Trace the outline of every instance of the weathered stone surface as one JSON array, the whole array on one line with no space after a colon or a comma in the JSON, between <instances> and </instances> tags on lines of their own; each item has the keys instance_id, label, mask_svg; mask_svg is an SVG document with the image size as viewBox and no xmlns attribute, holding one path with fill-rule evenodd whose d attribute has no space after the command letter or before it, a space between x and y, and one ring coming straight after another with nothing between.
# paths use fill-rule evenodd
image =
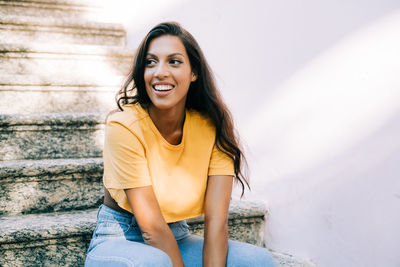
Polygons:
<instances>
[{"instance_id":1,"label":"weathered stone surface","mask_svg":"<svg viewBox=\"0 0 400 267\"><path fill-rule=\"evenodd\" d=\"M68 114L44 114L22 115L0 115L0 160L48 159L69 158L101 157L104 131L104 124L105 115L95 113L77 114L72 113Z\"/></svg>"},{"instance_id":2,"label":"weathered stone surface","mask_svg":"<svg viewBox=\"0 0 400 267\"><path fill-rule=\"evenodd\" d=\"M279 253L275 252L271 252L276 264L277 264L277 267L315 267L317 266L313 263L309 261L300 259L292 256L293 255Z\"/></svg>"},{"instance_id":3,"label":"weathered stone surface","mask_svg":"<svg viewBox=\"0 0 400 267\"><path fill-rule=\"evenodd\" d=\"M12 216L0 218L0 266L11 266L10 263L17 263L17 266L29 266L33 263L37 266L46 266L52 263L58 266L82 266L92 233L95 227L97 209L92 210L33 215ZM233 201L231 205L230 212L230 238L242 241L251 241L251 243L257 243L258 241L240 232L242 228L236 228L244 219L256 224L264 221L265 207L259 204ZM188 222L191 232L200 233L202 226L202 218L197 218ZM263 226L255 226L253 230L262 230ZM263 233L250 233L254 236L259 236ZM244 224L240 227L246 228L250 224ZM239 213L246 210L245 214L241 215ZM252 211L248 208L255 208Z\"/></svg>"},{"instance_id":4,"label":"weathered stone surface","mask_svg":"<svg viewBox=\"0 0 400 267\"><path fill-rule=\"evenodd\" d=\"M69 266L78 267L84 265L85 257L85 252L87 249L87 245L90 241L89 236L76 236L78 237L63 238L52 240L41 240L32 244L25 244L24 242L25 247L21 247L10 249L2 249L0 252L0 264L4 267L21 267L54 266Z\"/></svg>"},{"instance_id":5,"label":"weathered stone surface","mask_svg":"<svg viewBox=\"0 0 400 267\"><path fill-rule=\"evenodd\" d=\"M110 45L125 45L126 40L125 37L126 34L124 28L118 24L104 23L85 21L60 17L54 18L45 17L41 18L6 15L0 16L0 43L19 43L32 42L55 43Z\"/></svg>"},{"instance_id":6,"label":"weathered stone surface","mask_svg":"<svg viewBox=\"0 0 400 267\"><path fill-rule=\"evenodd\" d=\"M52 17L61 17L86 18L95 17L100 11L101 13L101 8L97 5L95 1L91 1L87 0L83 1L74 0L34 0L24 1L0 0L0 15L15 15L24 14L24 16Z\"/></svg>"},{"instance_id":7,"label":"weathered stone surface","mask_svg":"<svg viewBox=\"0 0 400 267\"><path fill-rule=\"evenodd\" d=\"M67 212L63 212L44 214L35 214L15 216L4 216L0 218L1 231L0 240L0 245L2 249L9 248L15 248L22 247L24 242L31 243L42 240L49 240L89 234L94 230L97 209L91 209L91 210Z\"/></svg>"},{"instance_id":8,"label":"weathered stone surface","mask_svg":"<svg viewBox=\"0 0 400 267\"><path fill-rule=\"evenodd\" d=\"M249 243L261 246L265 246L264 233L264 220L265 222L266 209L264 205L260 203L240 201L232 201L231 203L229 215L229 238L231 239ZM201 217L194 218L187 221L191 228L192 232L202 236L204 233L204 216L199 216Z\"/></svg>"},{"instance_id":9,"label":"weathered stone surface","mask_svg":"<svg viewBox=\"0 0 400 267\"><path fill-rule=\"evenodd\" d=\"M62 88L58 91L52 89L57 89L53 87L49 90L49 86L30 87L33 91L22 91L29 89L23 85L18 88L15 86L12 91L0 91L0 114L21 114L44 113L69 112L69 113L88 112L100 112L105 113L116 108L115 100L115 94L118 90L118 88L103 88L99 87L85 88L88 91L81 91L82 88L70 88ZM72 91L63 91L63 89L70 90ZM39 89L43 87L43 91Z\"/></svg>"},{"instance_id":10,"label":"weathered stone surface","mask_svg":"<svg viewBox=\"0 0 400 267\"><path fill-rule=\"evenodd\" d=\"M91 77L96 81L96 77L125 76L129 73L135 50L112 46L97 46L65 45L59 44L57 45L25 43L23 44L0 44L0 69L2 74L25 74L40 75L46 77L50 77L55 76L59 79L63 78L65 83L66 78L76 78L71 80L71 83L82 76ZM4 85L6 81L0 81Z\"/></svg>"},{"instance_id":11,"label":"weathered stone surface","mask_svg":"<svg viewBox=\"0 0 400 267\"><path fill-rule=\"evenodd\" d=\"M97 207L102 203L103 195L103 186L102 182L103 166L102 158L87 158L85 159L70 159L48 160L4 162L0 162L0 189L2 193L0 196L0 216L15 214L22 214L85 209Z\"/></svg>"},{"instance_id":12,"label":"weathered stone surface","mask_svg":"<svg viewBox=\"0 0 400 267\"><path fill-rule=\"evenodd\" d=\"M35 88L29 88L32 87L42 87L38 90L43 90L46 85L47 87L47 91L62 91L60 90L71 91L64 87L69 87L76 88L75 90L85 91L87 87L97 87L107 88L114 87L118 87L123 84L123 82L127 77L123 75L119 76L115 75L106 76L93 74L87 75L81 73L80 75L71 74L69 72L56 75L49 75L47 72L40 75L18 75L14 74L12 75L1 73L0 76L0 90L4 91L8 88L18 90L13 87L24 86L28 87L25 91L35 90ZM55 86L55 89L51 88Z\"/></svg>"},{"instance_id":13,"label":"weathered stone surface","mask_svg":"<svg viewBox=\"0 0 400 267\"><path fill-rule=\"evenodd\" d=\"M71 76L66 73L52 76L46 75L10 75L0 74L0 114L22 114L63 112L67 113L86 112L108 112L116 107L115 96L126 78L121 76L104 75L88 77L80 76Z\"/></svg>"},{"instance_id":14,"label":"weathered stone surface","mask_svg":"<svg viewBox=\"0 0 400 267\"><path fill-rule=\"evenodd\" d=\"M59 213L36 215L29 215L0 218L0 266L83 266L85 254L95 223L96 210L90 211L82 211L67 213Z\"/></svg>"}]
</instances>

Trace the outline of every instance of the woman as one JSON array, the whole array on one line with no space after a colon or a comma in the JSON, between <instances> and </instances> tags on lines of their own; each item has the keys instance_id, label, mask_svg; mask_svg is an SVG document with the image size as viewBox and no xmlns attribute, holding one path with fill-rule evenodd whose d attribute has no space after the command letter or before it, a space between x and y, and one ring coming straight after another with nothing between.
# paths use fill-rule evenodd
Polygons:
<instances>
[{"instance_id":1,"label":"woman","mask_svg":"<svg viewBox=\"0 0 400 267\"><path fill-rule=\"evenodd\" d=\"M177 23L162 23L153 28L139 46L131 73L117 100L120 111L112 114L107 118L104 152L104 170L105 200L98 213L98 222L88 251L85 266L275 266L267 250L248 244L228 240L227 233L228 210L231 194L233 179L240 183L243 191L248 184L241 171L243 156L234 133L231 117L217 90L209 67L200 48L194 38ZM185 220L205 213L205 229L204 238L190 234Z\"/></svg>"}]
</instances>

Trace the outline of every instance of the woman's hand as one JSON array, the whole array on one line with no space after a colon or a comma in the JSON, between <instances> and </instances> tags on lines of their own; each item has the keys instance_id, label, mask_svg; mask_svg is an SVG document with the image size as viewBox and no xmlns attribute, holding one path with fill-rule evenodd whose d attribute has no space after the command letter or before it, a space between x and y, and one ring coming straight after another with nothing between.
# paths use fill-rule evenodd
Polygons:
<instances>
[{"instance_id":1,"label":"woman's hand","mask_svg":"<svg viewBox=\"0 0 400 267\"><path fill-rule=\"evenodd\" d=\"M226 265L226 260L228 248L228 211L232 190L233 176L220 175L222 176L208 176L207 188L205 198L205 229L204 236L203 259L203 266L207 267L216 266L221 267Z\"/></svg>"},{"instance_id":2,"label":"woman's hand","mask_svg":"<svg viewBox=\"0 0 400 267\"><path fill-rule=\"evenodd\" d=\"M142 232L142 235L145 242L147 244L160 249L166 253L170 258L174 267L179 267L184 266L182 258L175 238L163 217L157 200L154 193L152 185L124 190L126 194L134 215Z\"/></svg>"}]
</instances>

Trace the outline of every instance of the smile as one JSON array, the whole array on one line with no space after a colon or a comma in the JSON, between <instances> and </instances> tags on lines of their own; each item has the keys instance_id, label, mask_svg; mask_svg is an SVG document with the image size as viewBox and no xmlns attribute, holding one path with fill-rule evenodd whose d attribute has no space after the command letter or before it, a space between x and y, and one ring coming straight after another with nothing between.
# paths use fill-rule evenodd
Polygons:
<instances>
[{"instance_id":1,"label":"smile","mask_svg":"<svg viewBox=\"0 0 400 267\"><path fill-rule=\"evenodd\" d=\"M174 87L173 85L169 84L155 84L154 86L153 84L153 89L157 91L168 91L173 89Z\"/></svg>"}]
</instances>

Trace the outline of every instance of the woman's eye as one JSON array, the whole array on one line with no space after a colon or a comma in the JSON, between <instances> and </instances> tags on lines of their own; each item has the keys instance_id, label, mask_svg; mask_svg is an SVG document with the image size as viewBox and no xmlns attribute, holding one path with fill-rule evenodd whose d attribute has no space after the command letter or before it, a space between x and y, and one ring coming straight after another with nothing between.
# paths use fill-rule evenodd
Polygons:
<instances>
[{"instance_id":1,"label":"woman's eye","mask_svg":"<svg viewBox=\"0 0 400 267\"><path fill-rule=\"evenodd\" d=\"M172 59L171 61L170 59L170 64L175 65L183 64L182 63L182 61L176 59Z\"/></svg>"},{"instance_id":2,"label":"woman's eye","mask_svg":"<svg viewBox=\"0 0 400 267\"><path fill-rule=\"evenodd\" d=\"M153 59L146 59L145 62L146 67L147 66L151 66L156 64L156 61Z\"/></svg>"}]
</instances>

